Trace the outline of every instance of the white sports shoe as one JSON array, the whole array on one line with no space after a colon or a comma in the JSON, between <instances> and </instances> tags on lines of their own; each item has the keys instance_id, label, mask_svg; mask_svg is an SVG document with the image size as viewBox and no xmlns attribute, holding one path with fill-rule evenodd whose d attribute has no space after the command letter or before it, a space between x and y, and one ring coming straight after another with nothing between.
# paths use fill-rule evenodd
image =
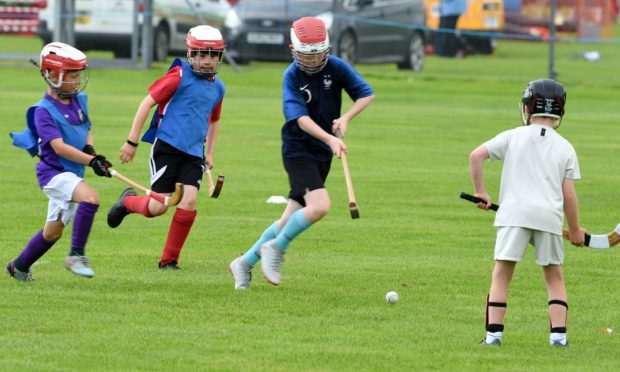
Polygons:
<instances>
[{"instance_id":1,"label":"white sports shoe","mask_svg":"<svg viewBox=\"0 0 620 372\"><path fill-rule=\"evenodd\" d=\"M260 249L262 262L261 267L264 276L269 283L275 285L279 285L281 281L281 276L280 271L282 263L284 260L285 251L275 246L275 239L272 239L263 244Z\"/></svg>"},{"instance_id":2,"label":"white sports shoe","mask_svg":"<svg viewBox=\"0 0 620 372\"><path fill-rule=\"evenodd\" d=\"M243 260L243 256L241 256L234 260L233 260L229 266L229 271L233 277L235 281L235 289L240 290L244 290L249 288L252 277L252 271L253 266Z\"/></svg>"},{"instance_id":3,"label":"white sports shoe","mask_svg":"<svg viewBox=\"0 0 620 372\"><path fill-rule=\"evenodd\" d=\"M65 267L73 273L80 276L91 278L95 276L95 272L91 269L88 258L85 256L74 255L66 256L65 263Z\"/></svg>"}]
</instances>

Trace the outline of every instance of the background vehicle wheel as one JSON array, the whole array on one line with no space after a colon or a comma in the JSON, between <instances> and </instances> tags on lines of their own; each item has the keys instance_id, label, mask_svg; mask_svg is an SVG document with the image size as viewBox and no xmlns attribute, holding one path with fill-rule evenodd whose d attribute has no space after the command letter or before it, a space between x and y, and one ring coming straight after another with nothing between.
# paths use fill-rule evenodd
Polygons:
<instances>
[{"instance_id":1,"label":"background vehicle wheel","mask_svg":"<svg viewBox=\"0 0 620 372\"><path fill-rule=\"evenodd\" d=\"M357 43L356 39L354 35L351 31L347 31L339 38L338 49L339 57L350 64L355 64L357 60Z\"/></svg>"},{"instance_id":2,"label":"background vehicle wheel","mask_svg":"<svg viewBox=\"0 0 620 372\"><path fill-rule=\"evenodd\" d=\"M424 42L422 37L419 33L415 32L411 35L409 43L403 62L398 64L399 69L410 69L416 72L421 71L423 67L425 58L425 47Z\"/></svg>"},{"instance_id":3,"label":"background vehicle wheel","mask_svg":"<svg viewBox=\"0 0 620 372\"><path fill-rule=\"evenodd\" d=\"M154 35L153 56L154 60L161 62L165 61L168 56L169 52L169 47L170 39L168 29L166 25L160 24L154 31Z\"/></svg>"},{"instance_id":4,"label":"background vehicle wheel","mask_svg":"<svg viewBox=\"0 0 620 372\"><path fill-rule=\"evenodd\" d=\"M129 47L127 48L122 48L116 49L113 51L115 59L116 58L122 58L124 59L131 58L131 48Z\"/></svg>"}]
</instances>

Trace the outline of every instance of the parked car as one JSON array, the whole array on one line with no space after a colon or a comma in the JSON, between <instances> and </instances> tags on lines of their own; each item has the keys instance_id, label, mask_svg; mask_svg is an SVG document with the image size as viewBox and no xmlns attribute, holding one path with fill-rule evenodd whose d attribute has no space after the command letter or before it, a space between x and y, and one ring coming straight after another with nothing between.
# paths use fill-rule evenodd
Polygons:
<instances>
[{"instance_id":1,"label":"parked car","mask_svg":"<svg viewBox=\"0 0 620 372\"><path fill-rule=\"evenodd\" d=\"M131 39L133 28L134 0L75 0L75 25L76 47L82 50L108 50L113 51L116 57L129 57L131 53ZM154 59L160 61L165 60L169 53L185 53L185 37L190 28L203 22L222 30L224 20L230 8L230 4L225 0L153 0L153 15ZM46 43L51 42L55 25L55 12L58 0L48 0L48 7L40 12L39 36ZM140 2L138 6L138 22L140 28L143 21L144 4Z\"/></svg>"},{"instance_id":2,"label":"parked car","mask_svg":"<svg viewBox=\"0 0 620 372\"><path fill-rule=\"evenodd\" d=\"M397 63L399 67L419 71L423 67L426 35L423 29L425 25L424 0L259 0L241 0L229 12L224 23L224 36L227 43L227 51L237 62L243 64L255 60L290 61L291 57L288 47L290 43L290 28L293 21L303 16L316 16L324 21L329 31L333 54L341 57L350 63Z\"/></svg>"}]
</instances>

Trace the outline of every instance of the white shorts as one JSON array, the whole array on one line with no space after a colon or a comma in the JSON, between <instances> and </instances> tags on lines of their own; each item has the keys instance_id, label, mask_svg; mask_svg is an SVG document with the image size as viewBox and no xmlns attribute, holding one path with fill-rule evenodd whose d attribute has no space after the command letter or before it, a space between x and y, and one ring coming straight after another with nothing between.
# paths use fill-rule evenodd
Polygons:
<instances>
[{"instance_id":1,"label":"white shorts","mask_svg":"<svg viewBox=\"0 0 620 372\"><path fill-rule=\"evenodd\" d=\"M78 203L72 201L72 194L79 183L84 180L71 172L64 172L53 177L47 185L43 187L43 192L49 197L47 221L56 221L60 219L65 227L68 225L74 216L79 205Z\"/></svg>"},{"instance_id":2,"label":"white shorts","mask_svg":"<svg viewBox=\"0 0 620 372\"><path fill-rule=\"evenodd\" d=\"M528 244L532 244L535 248L536 263L541 266L554 265L562 265L564 256L562 236L542 231L519 227L497 227L497 234L494 257L495 260L500 260L520 262L524 258Z\"/></svg>"}]
</instances>

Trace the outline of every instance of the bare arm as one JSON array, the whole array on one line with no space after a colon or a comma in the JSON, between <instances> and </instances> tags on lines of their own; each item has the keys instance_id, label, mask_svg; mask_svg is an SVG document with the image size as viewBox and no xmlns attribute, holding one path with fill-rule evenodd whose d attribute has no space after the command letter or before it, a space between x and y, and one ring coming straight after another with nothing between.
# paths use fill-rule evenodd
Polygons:
<instances>
[{"instance_id":1,"label":"bare arm","mask_svg":"<svg viewBox=\"0 0 620 372\"><path fill-rule=\"evenodd\" d=\"M57 155L81 164L88 165L94 157L83 152L65 143L62 138L56 138L49 142L52 148L56 153Z\"/></svg>"},{"instance_id":2,"label":"bare arm","mask_svg":"<svg viewBox=\"0 0 620 372\"><path fill-rule=\"evenodd\" d=\"M342 154L346 154L346 146L344 142L333 135L326 132L308 116L302 116L297 119L298 125L303 131L307 133L328 145L329 145L334 155L340 158Z\"/></svg>"},{"instance_id":3,"label":"bare arm","mask_svg":"<svg viewBox=\"0 0 620 372\"><path fill-rule=\"evenodd\" d=\"M355 101L351 108L344 114L339 118L333 120L332 133L336 133L336 131L341 131L343 138L346 133L348 129L348 122L369 106L374 99L374 95L370 96L364 97Z\"/></svg>"},{"instance_id":4,"label":"bare arm","mask_svg":"<svg viewBox=\"0 0 620 372\"><path fill-rule=\"evenodd\" d=\"M91 132L89 130L87 137L86 143L87 145L91 145L91 147L94 143L94 139Z\"/></svg>"},{"instance_id":5,"label":"bare arm","mask_svg":"<svg viewBox=\"0 0 620 372\"><path fill-rule=\"evenodd\" d=\"M149 93L141 102L135 115L130 132L127 139L135 143L139 143L139 138L149 113L152 108L157 104ZM121 148L120 153L120 157L121 163L126 163L134 159L137 148L126 143L124 143Z\"/></svg>"},{"instance_id":6,"label":"bare arm","mask_svg":"<svg viewBox=\"0 0 620 372\"><path fill-rule=\"evenodd\" d=\"M492 203L491 197L487 192L485 188L483 173L483 164L485 160L489 159L488 151L484 145L480 145L470 153L469 160L472 180L475 195L485 200L487 203L478 203L478 207L482 209L489 209Z\"/></svg>"},{"instance_id":7,"label":"bare arm","mask_svg":"<svg viewBox=\"0 0 620 372\"><path fill-rule=\"evenodd\" d=\"M205 163L211 168L214 164L213 158L214 159L215 146L218 138L219 132L219 128L220 120L210 122L209 126L209 130L206 139L206 146Z\"/></svg>"},{"instance_id":8,"label":"bare arm","mask_svg":"<svg viewBox=\"0 0 620 372\"><path fill-rule=\"evenodd\" d=\"M564 201L564 211L569 229L569 239L574 246L583 246L586 237L584 236L585 230L581 228L579 224L578 201L574 185L574 180L565 178L562 184L562 190Z\"/></svg>"}]
</instances>

